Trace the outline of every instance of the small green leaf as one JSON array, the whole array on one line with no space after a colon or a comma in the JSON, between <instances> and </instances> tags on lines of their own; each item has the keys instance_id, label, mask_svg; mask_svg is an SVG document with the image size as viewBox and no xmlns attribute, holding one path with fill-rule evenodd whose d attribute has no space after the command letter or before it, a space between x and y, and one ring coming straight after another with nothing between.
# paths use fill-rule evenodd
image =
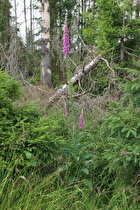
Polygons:
<instances>
[{"instance_id":1,"label":"small green leaf","mask_svg":"<svg viewBox=\"0 0 140 210\"><path fill-rule=\"evenodd\" d=\"M86 154L81 156L80 159L85 159L92 158L94 155L90 153L88 153Z\"/></svg>"},{"instance_id":2,"label":"small green leaf","mask_svg":"<svg viewBox=\"0 0 140 210\"><path fill-rule=\"evenodd\" d=\"M131 131L131 132L136 139L137 137L137 133L134 129L132 130Z\"/></svg>"},{"instance_id":3,"label":"small green leaf","mask_svg":"<svg viewBox=\"0 0 140 210\"><path fill-rule=\"evenodd\" d=\"M33 154L27 151L24 151L25 154L27 159L31 159L32 155Z\"/></svg>"},{"instance_id":4,"label":"small green leaf","mask_svg":"<svg viewBox=\"0 0 140 210\"><path fill-rule=\"evenodd\" d=\"M32 166L35 167L36 167L37 164L35 160L32 160L31 163Z\"/></svg>"},{"instance_id":5,"label":"small green leaf","mask_svg":"<svg viewBox=\"0 0 140 210\"><path fill-rule=\"evenodd\" d=\"M126 135L127 139L130 135L131 131L129 130Z\"/></svg>"},{"instance_id":6,"label":"small green leaf","mask_svg":"<svg viewBox=\"0 0 140 210\"><path fill-rule=\"evenodd\" d=\"M81 171L88 175L89 174L89 170L86 168L82 168Z\"/></svg>"},{"instance_id":7,"label":"small green leaf","mask_svg":"<svg viewBox=\"0 0 140 210\"><path fill-rule=\"evenodd\" d=\"M92 190L93 189L93 185L91 181L87 180L85 180L85 185Z\"/></svg>"}]
</instances>

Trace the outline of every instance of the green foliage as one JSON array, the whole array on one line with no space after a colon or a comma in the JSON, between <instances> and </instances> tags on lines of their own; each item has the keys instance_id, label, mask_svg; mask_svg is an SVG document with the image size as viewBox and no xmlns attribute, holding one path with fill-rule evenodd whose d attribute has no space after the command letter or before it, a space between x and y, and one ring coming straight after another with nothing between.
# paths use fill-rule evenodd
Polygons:
<instances>
[{"instance_id":1,"label":"green foliage","mask_svg":"<svg viewBox=\"0 0 140 210\"><path fill-rule=\"evenodd\" d=\"M79 180L83 179L87 175L89 175L89 168L93 159L94 155L88 151L88 145L87 147L86 143L82 143L82 139L86 139L85 138L84 134L80 133L82 134L79 133L79 137L78 139L78 135L76 139L72 138L74 137L70 138L70 140L71 142L66 146L62 148L64 156L66 156L68 163L66 161L66 171L68 178L68 183L70 184L72 184L76 181L74 180Z\"/></svg>"},{"instance_id":2,"label":"green foliage","mask_svg":"<svg viewBox=\"0 0 140 210\"><path fill-rule=\"evenodd\" d=\"M19 82L14 79L9 77L6 73L2 72L2 70L0 70L0 97L1 101L0 99L0 104L4 103L4 100L6 104L6 100L10 101L14 101L20 98L21 94L21 90Z\"/></svg>"},{"instance_id":3,"label":"green foliage","mask_svg":"<svg viewBox=\"0 0 140 210\"><path fill-rule=\"evenodd\" d=\"M84 179L80 181L76 181L73 185L69 186L67 185L63 187L59 184L56 188L56 181L57 183L62 171L60 167L59 169L50 175L45 177L40 180L40 177L36 175L36 177L33 173L29 176L23 176L22 173L17 176L13 179L8 176L1 182L0 207L2 209L16 209L17 207L23 209L63 209L74 210L87 209L85 210L92 209L97 210L102 208L107 209L135 210L139 209L140 205L133 199L137 199L137 197L130 199L127 189L123 186L119 187L118 190L114 191L112 198L107 197L107 190L99 188L95 191L91 188L91 184L88 180ZM104 202L108 199L108 203Z\"/></svg>"},{"instance_id":4,"label":"green foliage","mask_svg":"<svg viewBox=\"0 0 140 210\"><path fill-rule=\"evenodd\" d=\"M127 70L131 75L130 79L122 80L126 83L123 84L123 83L124 82L120 83L122 89L125 93L122 99L123 106L124 105L128 105L128 103L130 107L135 108L139 108L140 104L140 75L139 77L140 73L138 70L126 69L124 70Z\"/></svg>"},{"instance_id":5,"label":"green foliage","mask_svg":"<svg viewBox=\"0 0 140 210\"><path fill-rule=\"evenodd\" d=\"M0 142L1 148L0 155L1 169L5 169L5 166L10 164L11 165L8 169L13 168L14 171L19 172L22 168L26 168L28 172L28 170L33 167L46 167L49 162L54 161L55 157L60 154L58 148L63 145L64 138L65 137L61 135L61 131L59 123L57 120L50 117L46 118L43 117L43 112L41 115L39 110L34 103L17 107L13 102L15 100L19 97L20 89L20 83L15 81L14 79L10 79L4 72L0 72L0 95L1 99L0 104L0 115L1 119L0 124Z\"/></svg>"},{"instance_id":6,"label":"green foliage","mask_svg":"<svg viewBox=\"0 0 140 210\"><path fill-rule=\"evenodd\" d=\"M92 45L96 46L99 52L108 58L109 61L112 57L116 63L120 62L119 58L120 54L120 50L122 42L123 42L125 49L125 60L132 65L130 59L130 55L133 56L133 52L138 55L139 53L139 26L139 18L134 17L135 8L130 0L125 0L121 2L116 0L96 0L93 10L84 14L85 21L85 25L83 29L82 28L83 33L83 37L85 41L88 45Z\"/></svg>"},{"instance_id":7,"label":"green foliage","mask_svg":"<svg viewBox=\"0 0 140 210\"><path fill-rule=\"evenodd\" d=\"M109 165L110 169L122 172L126 171L130 173L134 174L139 172L140 160L140 148L139 144L140 138L140 110L139 106L140 98L140 72L135 70L129 70L130 74L129 76L131 80L127 79L120 85L125 92L121 103L110 103L110 111L109 115L105 118L104 129L106 130L105 134L108 140L107 141L108 143L105 149L104 154L104 158L109 161ZM127 175L125 179L128 179Z\"/></svg>"},{"instance_id":8,"label":"green foliage","mask_svg":"<svg viewBox=\"0 0 140 210\"><path fill-rule=\"evenodd\" d=\"M34 101L30 104L17 106L16 100L18 95L16 91L20 93L20 83L12 79L1 71L0 74L0 88L1 104L0 115L1 119L0 124L0 144L1 148L0 153L0 209L7 209L25 208L34 209L102 209L128 209L135 210L139 209L139 181L140 149L139 145L140 135L140 120L139 100L140 78L139 71L127 69L129 73L126 79L120 79L120 87L124 94L120 103L111 103L109 108L111 112L103 119L94 119L97 114L95 109L92 115L85 119L85 127L81 130L78 126L78 120L79 113L74 110L74 102L72 98L69 102L69 118L63 118L61 109L57 107L50 108L47 112L48 117L44 118L38 107L36 107ZM12 87L14 92L10 92ZM21 103L21 98L18 103Z\"/></svg>"},{"instance_id":9,"label":"green foliage","mask_svg":"<svg viewBox=\"0 0 140 210\"><path fill-rule=\"evenodd\" d=\"M122 17L120 14L120 10L117 1L111 0L107 1L107 2L104 0L98 0L96 4L97 4L97 8L95 13L94 11L92 16L90 13L90 20L89 21L93 24L91 25L95 31L94 33L95 37L94 39L98 47L103 50L108 51L114 50L114 48L117 44L116 40L118 36L118 29L121 27ZM86 28L85 26L84 32L86 32ZM95 23L95 26L92 25ZM86 23L88 24L88 20ZM90 33L89 36L90 38ZM88 25L87 27L88 29Z\"/></svg>"},{"instance_id":10,"label":"green foliage","mask_svg":"<svg viewBox=\"0 0 140 210\"><path fill-rule=\"evenodd\" d=\"M10 11L11 5L9 1L0 1L0 24L1 28L0 35L0 40L1 44L6 45L8 45L10 40Z\"/></svg>"}]
</instances>

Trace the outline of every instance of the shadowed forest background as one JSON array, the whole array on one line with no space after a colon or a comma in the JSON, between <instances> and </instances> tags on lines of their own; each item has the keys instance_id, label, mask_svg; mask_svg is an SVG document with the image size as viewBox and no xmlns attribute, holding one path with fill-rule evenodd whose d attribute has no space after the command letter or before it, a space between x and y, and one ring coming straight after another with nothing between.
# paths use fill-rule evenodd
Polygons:
<instances>
[{"instance_id":1,"label":"shadowed forest background","mask_svg":"<svg viewBox=\"0 0 140 210\"><path fill-rule=\"evenodd\" d=\"M80 210L93 209L120 210L135 210L140 209L140 84L140 0L95 0L60 0L40 1L34 0L26 1L0 0L0 7L0 209L7 210L23 209L50 210L57 209ZM19 22L19 15L23 18Z\"/></svg>"}]
</instances>

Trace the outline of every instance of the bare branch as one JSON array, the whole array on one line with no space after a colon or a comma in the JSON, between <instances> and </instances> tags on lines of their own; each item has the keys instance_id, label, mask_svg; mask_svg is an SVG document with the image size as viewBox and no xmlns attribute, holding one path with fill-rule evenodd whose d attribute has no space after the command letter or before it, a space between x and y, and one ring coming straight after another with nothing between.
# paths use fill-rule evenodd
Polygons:
<instances>
[{"instance_id":1,"label":"bare branch","mask_svg":"<svg viewBox=\"0 0 140 210\"><path fill-rule=\"evenodd\" d=\"M83 95L84 95L90 91L84 91L84 92L80 94L75 94L71 96L74 98L78 98L82 96Z\"/></svg>"},{"instance_id":2,"label":"bare branch","mask_svg":"<svg viewBox=\"0 0 140 210\"><path fill-rule=\"evenodd\" d=\"M100 62L102 58L101 59L101 55L99 55L91 61L88 65L86 65L84 69L83 69L79 72L74 75L67 84L63 85L63 87L57 90L55 94L49 98L49 103L53 103L55 101L59 100L59 98L63 95L67 95L68 93L68 85L70 84L74 85L73 86L77 84L80 79L86 75L96 67L99 62Z\"/></svg>"},{"instance_id":3,"label":"bare branch","mask_svg":"<svg viewBox=\"0 0 140 210\"><path fill-rule=\"evenodd\" d=\"M105 62L109 69L113 72L113 76L115 76L115 72L114 71L110 66L107 60L103 58L100 59L104 61L105 61Z\"/></svg>"},{"instance_id":4,"label":"bare branch","mask_svg":"<svg viewBox=\"0 0 140 210\"><path fill-rule=\"evenodd\" d=\"M129 55L139 58L140 58L140 56L136 55L137 54L130 53L124 49L124 52L128 54ZM130 49L129 47L128 49Z\"/></svg>"},{"instance_id":5,"label":"bare branch","mask_svg":"<svg viewBox=\"0 0 140 210\"><path fill-rule=\"evenodd\" d=\"M84 46L91 55L92 53L85 43L78 31L77 29L77 33L80 39Z\"/></svg>"},{"instance_id":6,"label":"bare branch","mask_svg":"<svg viewBox=\"0 0 140 210\"><path fill-rule=\"evenodd\" d=\"M48 92L44 90L31 84L27 81L24 79L22 72L20 72L22 80L25 85L28 85L41 91L42 92L43 92L47 93ZM29 91L31 91L30 88ZM31 94L33 95L32 92Z\"/></svg>"}]
</instances>

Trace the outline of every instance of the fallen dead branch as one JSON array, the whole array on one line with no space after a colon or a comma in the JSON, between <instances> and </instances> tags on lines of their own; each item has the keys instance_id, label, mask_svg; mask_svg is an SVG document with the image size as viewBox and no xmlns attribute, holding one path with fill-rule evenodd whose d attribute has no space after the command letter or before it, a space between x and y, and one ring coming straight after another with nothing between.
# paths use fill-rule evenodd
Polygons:
<instances>
[{"instance_id":1,"label":"fallen dead branch","mask_svg":"<svg viewBox=\"0 0 140 210\"><path fill-rule=\"evenodd\" d=\"M75 85L79 82L78 81L90 72L95 69L95 68L102 59L101 55L99 55L95 58L87 65L72 77L69 82L66 83L68 84L63 85L62 88L58 89L55 94L50 97L49 100L49 104L53 103L58 101L62 95L67 95L68 93L68 85L71 84L74 86Z\"/></svg>"}]
</instances>

